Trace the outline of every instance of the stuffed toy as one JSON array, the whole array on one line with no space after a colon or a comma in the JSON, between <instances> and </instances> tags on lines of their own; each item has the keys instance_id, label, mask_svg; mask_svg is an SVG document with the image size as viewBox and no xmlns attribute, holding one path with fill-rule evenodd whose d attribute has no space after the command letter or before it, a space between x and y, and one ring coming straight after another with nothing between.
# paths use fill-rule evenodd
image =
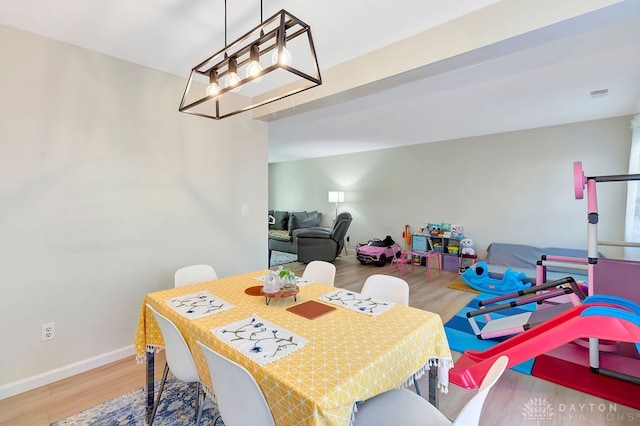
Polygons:
<instances>
[{"instance_id":1,"label":"stuffed toy","mask_svg":"<svg viewBox=\"0 0 640 426\"><path fill-rule=\"evenodd\" d=\"M456 239L460 239L464 238L462 225L457 224L453 224L451 227L451 237Z\"/></svg>"},{"instance_id":2,"label":"stuffed toy","mask_svg":"<svg viewBox=\"0 0 640 426\"><path fill-rule=\"evenodd\" d=\"M460 242L460 246L461 248L460 253L464 255L464 254L471 255L475 255L475 251L472 246L473 246L473 240L470 238L463 238Z\"/></svg>"}]
</instances>

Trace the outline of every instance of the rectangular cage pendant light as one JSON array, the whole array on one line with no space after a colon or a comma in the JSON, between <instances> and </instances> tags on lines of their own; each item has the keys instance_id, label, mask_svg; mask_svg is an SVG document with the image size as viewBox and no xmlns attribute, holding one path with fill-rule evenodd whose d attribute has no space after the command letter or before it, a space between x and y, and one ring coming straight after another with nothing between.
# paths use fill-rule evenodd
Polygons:
<instances>
[{"instance_id":1,"label":"rectangular cage pendant light","mask_svg":"<svg viewBox=\"0 0 640 426\"><path fill-rule=\"evenodd\" d=\"M312 88L322 83L310 27L286 11L281 10L241 37L193 68L180 104L179 111L212 119L222 119L275 101Z\"/></svg>"}]
</instances>

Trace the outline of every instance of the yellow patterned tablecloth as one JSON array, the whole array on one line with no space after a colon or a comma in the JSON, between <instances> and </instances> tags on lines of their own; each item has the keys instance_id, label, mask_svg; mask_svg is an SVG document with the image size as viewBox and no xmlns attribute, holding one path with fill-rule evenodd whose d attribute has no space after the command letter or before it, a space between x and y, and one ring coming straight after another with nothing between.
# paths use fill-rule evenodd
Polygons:
<instances>
[{"instance_id":1,"label":"yellow patterned tablecloth","mask_svg":"<svg viewBox=\"0 0 640 426\"><path fill-rule=\"evenodd\" d=\"M286 308L310 300L314 300L337 288L317 283L302 286L295 302L293 298L273 299L266 305L264 296L248 296L243 290L262 284L254 278L267 274L264 270L148 294L143 301L135 341L137 355L142 358L147 350L164 345L161 333L151 312L145 308L147 303L174 322L180 330L192 351L203 384L215 393L204 357L195 340L201 342L247 368L259 384L270 407L277 425L349 425L354 404L385 391L403 386L417 372L421 375L429 364L429 360L437 359L446 365L452 365L451 354L440 315L398 304L379 316L370 316L340 307L312 321L290 312ZM255 314L308 340L305 346L279 360L260 366L215 337L210 330ZM234 305L233 309L195 320L187 320L167 305L165 301L173 297L194 293L205 290Z\"/></svg>"}]
</instances>

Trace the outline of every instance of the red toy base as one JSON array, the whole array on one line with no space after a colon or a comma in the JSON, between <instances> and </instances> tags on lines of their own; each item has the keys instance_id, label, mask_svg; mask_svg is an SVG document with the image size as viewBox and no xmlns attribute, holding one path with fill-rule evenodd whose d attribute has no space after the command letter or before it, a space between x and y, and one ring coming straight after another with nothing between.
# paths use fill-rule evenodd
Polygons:
<instances>
[{"instance_id":1,"label":"red toy base","mask_svg":"<svg viewBox=\"0 0 640 426\"><path fill-rule=\"evenodd\" d=\"M532 372L533 376L592 395L614 402L638 409L640 409L640 386L627 382L622 381L591 372L590 368L588 367L543 354L536 358Z\"/></svg>"}]
</instances>

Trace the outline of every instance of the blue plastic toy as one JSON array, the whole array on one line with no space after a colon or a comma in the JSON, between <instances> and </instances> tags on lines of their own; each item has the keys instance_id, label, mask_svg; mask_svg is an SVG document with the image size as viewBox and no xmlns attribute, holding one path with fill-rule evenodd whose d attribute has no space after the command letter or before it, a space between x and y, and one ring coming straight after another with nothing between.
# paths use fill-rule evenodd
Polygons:
<instances>
[{"instance_id":1,"label":"blue plastic toy","mask_svg":"<svg viewBox=\"0 0 640 426\"><path fill-rule=\"evenodd\" d=\"M518 291L531 286L531 282L524 282L526 275L525 273L519 273L509 268L504 273L503 277L500 279L490 277L487 265L485 261L481 261L470 267L462 274L461 278L471 287L481 292L500 295Z\"/></svg>"}]
</instances>

